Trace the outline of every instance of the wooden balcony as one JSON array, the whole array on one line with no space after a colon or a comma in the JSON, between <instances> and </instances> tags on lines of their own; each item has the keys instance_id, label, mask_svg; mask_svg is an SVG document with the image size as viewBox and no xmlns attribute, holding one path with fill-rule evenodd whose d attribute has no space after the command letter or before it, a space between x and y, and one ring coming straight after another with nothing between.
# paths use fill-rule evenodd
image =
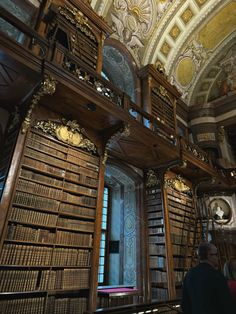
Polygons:
<instances>
[{"instance_id":1,"label":"wooden balcony","mask_svg":"<svg viewBox=\"0 0 236 314\"><path fill-rule=\"evenodd\" d=\"M19 91L15 84L9 84L7 93L0 93L0 98L7 104L15 105L32 95L28 92L43 79L43 75L50 74L57 82L55 95L42 98L41 105L47 107L56 112L64 112L68 118L76 119L82 126L89 128L103 138L104 144L109 154L141 168L153 167L161 163L166 163L179 158L179 146L177 138L172 130L131 102L130 98L82 61L57 42L48 41L28 26L23 23L2 8L0 16L22 33L20 42L4 33L0 34L2 43L1 52L1 62L5 68L12 69L18 73ZM14 96L19 93L18 98Z\"/></svg>"}]
</instances>

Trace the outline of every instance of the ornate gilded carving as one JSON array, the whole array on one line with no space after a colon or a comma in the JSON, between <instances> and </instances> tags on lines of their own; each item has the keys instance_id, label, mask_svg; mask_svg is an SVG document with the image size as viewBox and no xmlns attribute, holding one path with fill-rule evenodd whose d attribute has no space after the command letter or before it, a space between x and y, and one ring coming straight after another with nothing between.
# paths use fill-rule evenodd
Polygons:
<instances>
[{"instance_id":1,"label":"ornate gilded carving","mask_svg":"<svg viewBox=\"0 0 236 314\"><path fill-rule=\"evenodd\" d=\"M105 146L104 156L102 161L103 165L105 165L108 157L108 148L111 143L118 140L122 137L128 137L130 134L130 129L128 124L126 125L124 124L117 132L113 134L107 142Z\"/></svg>"},{"instance_id":2,"label":"ornate gilded carving","mask_svg":"<svg viewBox=\"0 0 236 314\"><path fill-rule=\"evenodd\" d=\"M79 29L87 36L95 42L97 42L96 38L91 30L92 30L92 28L88 23L88 18L80 11L76 8L74 7L70 7L66 5L63 6L65 7L61 7L61 5L58 9L60 14L63 16L74 25Z\"/></svg>"},{"instance_id":3,"label":"ornate gilded carving","mask_svg":"<svg viewBox=\"0 0 236 314\"><path fill-rule=\"evenodd\" d=\"M70 120L68 121L64 119L62 119L62 123L49 121L38 121L34 127L38 129L55 137L59 140L68 144L75 147L83 148L91 152L97 153L96 152L96 148L94 144L88 139L84 138L83 134L84 130L84 129L80 127L76 120Z\"/></svg>"},{"instance_id":4,"label":"ornate gilded carving","mask_svg":"<svg viewBox=\"0 0 236 314\"><path fill-rule=\"evenodd\" d=\"M154 187L158 185L160 181L158 179L154 171L153 170L149 170L147 174L146 188L147 187Z\"/></svg>"},{"instance_id":5,"label":"ornate gilded carving","mask_svg":"<svg viewBox=\"0 0 236 314\"><path fill-rule=\"evenodd\" d=\"M53 77L52 77L49 75L45 75L45 78L40 87L38 91L35 95L33 95L32 101L31 103L28 111L22 125L22 129L21 131L23 134L26 133L31 121L32 112L34 108L38 103L40 101L41 97L47 95L51 95L55 93L56 87L56 82Z\"/></svg>"},{"instance_id":6,"label":"ornate gilded carving","mask_svg":"<svg viewBox=\"0 0 236 314\"><path fill-rule=\"evenodd\" d=\"M152 90L156 95L160 97L165 99L167 102L173 106L174 104L174 100L171 99L169 95L167 90L161 85L159 85L159 88L153 87Z\"/></svg>"},{"instance_id":7,"label":"ornate gilded carving","mask_svg":"<svg viewBox=\"0 0 236 314\"><path fill-rule=\"evenodd\" d=\"M192 194L191 188L185 183L183 178L179 175L178 175L174 178L168 179L167 180L165 176L164 183L164 187L166 188L170 187L180 192L187 194Z\"/></svg>"}]
</instances>

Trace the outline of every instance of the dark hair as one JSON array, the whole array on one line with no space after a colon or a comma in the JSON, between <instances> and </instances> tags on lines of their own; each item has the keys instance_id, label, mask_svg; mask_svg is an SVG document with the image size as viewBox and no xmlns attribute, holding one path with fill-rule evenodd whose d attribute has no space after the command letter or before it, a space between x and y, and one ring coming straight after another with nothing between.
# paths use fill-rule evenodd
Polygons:
<instances>
[{"instance_id":1,"label":"dark hair","mask_svg":"<svg viewBox=\"0 0 236 314\"><path fill-rule=\"evenodd\" d=\"M198 257L200 261L206 260L208 256L209 251L211 250L212 244L208 242L203 242L199 244L198 250L197 254L198 252Z\"/></svg>"}]
</instances>

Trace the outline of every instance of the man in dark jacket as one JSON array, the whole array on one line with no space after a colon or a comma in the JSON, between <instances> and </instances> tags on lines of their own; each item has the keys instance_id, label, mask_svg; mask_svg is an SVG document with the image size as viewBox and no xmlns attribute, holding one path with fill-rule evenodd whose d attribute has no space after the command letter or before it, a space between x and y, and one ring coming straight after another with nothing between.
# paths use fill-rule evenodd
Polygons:
<instances>
[{"instance_id":1,"label":"man in dark jacket","mask_svg":"<svg viewBox=\"0 0 236 314\"><path fill-rule=\"evenodd\" d=\"M183 285L182 310L184 314L235 314L236 310L225 279L222 273L217 270L218 266L218 261L217 248L211 243L204 242L200 244L198 249L199 263L198 265L190 270L185 277Z\"/></svg>"}]
</instances>

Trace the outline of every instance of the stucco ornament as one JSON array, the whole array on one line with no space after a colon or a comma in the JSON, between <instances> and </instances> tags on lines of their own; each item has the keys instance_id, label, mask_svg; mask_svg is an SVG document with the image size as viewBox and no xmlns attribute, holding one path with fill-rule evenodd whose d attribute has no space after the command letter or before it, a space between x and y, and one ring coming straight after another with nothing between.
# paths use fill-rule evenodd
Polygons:
<instances>
[{"instance_id":1,"label":"stucco ornament","mask_svg":"<svg viewBox=\"0 0 236 314\"><path fill-rule=\"evenodd\" d=\"M202 44L200 43L195 39L193 39L188 46L179 57L176 63L175 72L174 76L170 77L171 84L175 84L179 90L182 94L182 98L186 100L188 99L189 92L191 88L195 78L201 68L204 64L209 58L212 52L204 48ZM183 64L183 60L191 60L192 64L193 70L191 74L189 72L189 77L184 79L186 79L186 83L184 86L181 83L182 74L186 76L186 71L179 65ZM182 72L181 74L180 72L180 67ZM188 67L189 69L189 65L188 63Z\"/></svg>"},{"instance_id":2,"label":"stucco ornament","mask_svg":"<svg viewBox=\"0 0 236 314\"><path fill-rule=\"evenodd\" d=\"M139 48L144 47L144 39L147 35L151 28L153 19L152 10L153 8L152 1L144 0L114 0L113 7L114 5L114 10L111 14L113 24L112 26L118 36L120 41L125 44L128 48L133 49L136 55Z\"/></svg>"}]
</instances>

